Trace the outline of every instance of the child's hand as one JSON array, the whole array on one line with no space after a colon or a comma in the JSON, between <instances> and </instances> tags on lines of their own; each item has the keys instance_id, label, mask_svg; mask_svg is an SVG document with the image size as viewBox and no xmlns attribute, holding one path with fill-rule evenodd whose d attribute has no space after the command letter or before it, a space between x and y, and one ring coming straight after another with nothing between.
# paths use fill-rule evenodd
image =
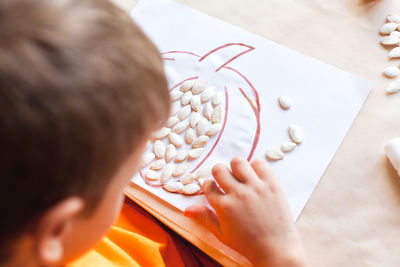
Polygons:
<instances>
[{"instance_id":1,"label":"child's hand","mask_svg":"<svg viewBox=\"0 0 400 267\"><path fill-rule=\"evenodd\" d=\"M234 158L231 162L232 173L226 166L220 164L215 166L212 171L214 177L218 184L225 193L220 190L213 180L204 181L203 190L211 206L215 209L216 213L204 206L190 206L185 211L185 215L200 220L221 241L244 255L256 266L304 266L305 257L300 240L283 193L271 170L266 162L262 160L254 160L250 165L244 158Z\"/></svg>"}]
</instances>

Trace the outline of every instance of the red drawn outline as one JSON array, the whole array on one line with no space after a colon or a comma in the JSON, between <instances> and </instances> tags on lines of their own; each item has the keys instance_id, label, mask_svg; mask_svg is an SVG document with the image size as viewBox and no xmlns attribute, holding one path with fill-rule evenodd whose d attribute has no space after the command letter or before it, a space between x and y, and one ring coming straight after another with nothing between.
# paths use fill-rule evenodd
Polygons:
<instances>
[{"instance_id":1,"label":"red drawn outline","mask_svg":"<svg viewBox=\"0 0 400 267\"><path fill-rule=\"evenodd\" d=\"M255 136L253 140L253 144L249 154L247 160L250 161L253 155L257 144L260 136L261 127L260 126L260 113L259 109L256 108L248 97L240 87L239 88L240 91L249 103L252 108L256 118L257 122L257 126Z\"/></svg>"},{"instance_id":2,"label":"red drawn outline","mask_svg":"<svg viewBox=\"0 0 400 267\"><path fill-rule=\"evenodd\" d=\"M243 55L255 49L254 47L241 43L229 43L218 47L210 51L204 55L202 57L195 53L187 51L169 51L161 53L161 55L174 54L176 53L181 54L188 54L199 58L199 63L205 59L212 54L224 48L231 46L242 46L248 48L248 49L236 55L228 60L214 71L217 72L222 69L224 69L232 71L239 75L249 86L256 103L255 106L252 101L240 86L238 89L251 106L257 121L257 126L256 131L251 149L247 158L248 161L250 161L254 154L255 149L259 141L261 128L260 121L260 115L261 107L258 92L246 76L234 68L226 66L231 62ZM213 146L209 152L203 159L191 172L192 173L196 171L209 157L215 148L219 141L225 128L228 114L228 91L225 85L225 115L223 125L220 133L215 142ZM147 185L158 188L164 184L155 184L151 183L145 179L141 170L138 171L140 175ZM186 79L175 85L168 91L172 91L183 83L188 80L198 79L198 76L194 76ZM163 60L175 61L175 58L166 57L162 57Z\"/></svg>"},{"instance_id":3,"label":"red drawn outline","mask_svg":"<svg viewBox=\"0 0 400 267\"><path fill-rule=\"evenodd\" d=\"M255 49L254 47L241 43L229 43L222 46L216 48L212 50L199 59L199 62L203 61L204 59L213 53L214 53L217 51L230 46L243 46L248 48L249 49L236 55L227 61L215 70L215 72L217 72L222 68L223 68L231 62L235 60L237 58Z\"/></svg>"}]
</instances>

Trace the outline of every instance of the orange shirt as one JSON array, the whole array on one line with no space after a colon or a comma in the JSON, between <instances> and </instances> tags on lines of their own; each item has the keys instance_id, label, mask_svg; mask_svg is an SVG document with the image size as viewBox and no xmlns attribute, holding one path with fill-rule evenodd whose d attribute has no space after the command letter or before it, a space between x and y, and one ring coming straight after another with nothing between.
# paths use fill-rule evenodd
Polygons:
<instances>
[{"instance_id":1,"label":"orange shirt","mask_svg":"<svg viewBox=\"0 0 400 267\"><path fill-rule=\"evenodd\" d=\"M101 241L90 251L80 258L68 265L68 267L83 267L92 266L101 267L122 266L126 267L141 266L172 266L176 267L193 266L219 266L213 261L196 248L180 237L158 221L130 200L126 200L123 206L120 216L115 224Z\"/></svg>"}]
</instances>

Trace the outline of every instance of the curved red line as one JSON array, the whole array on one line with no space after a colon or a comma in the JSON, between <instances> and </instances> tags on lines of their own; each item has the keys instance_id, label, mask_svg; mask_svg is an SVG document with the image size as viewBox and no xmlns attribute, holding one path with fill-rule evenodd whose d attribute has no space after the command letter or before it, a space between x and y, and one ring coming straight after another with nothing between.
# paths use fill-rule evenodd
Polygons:
<instances>
[{"instance_id":1,"label":"curved red line","mask_svg":"<svg viewBox=\"0 0 400 267\"><path fill-rule=\"evenodd\" d=\"M254 49L249 49L249 50L242 52L232 58L215 70L215 72L217 72L222 68L223 68L228 64L233 61L237 58L251 51L252 50Z\"/></svg>"},{"instance_id":2,"label":"curved red line","mask_svg":"<svg viewBox=\"0 0 400 267\"><path fill-rule=\"evenodd\" d=\"M254 47L241 43L230 43L223 45L212 50L207 53L199 59L199 62L203 61L205 58L219 50L227 47L236 45L246 47L250 49L240 53L228 60L223 64L216 69L215 72L217 72L222 68L239 57L255 49Z\"/></svg>"},{"instance_id":3,"label":"curved red line","mask_svg":"<svg viewBox=\"0 0 400 267\"><path fill-rule=\"evenodd\" d=\"M163 60L175 61L175 59L173 58L160 58Z\"/></svg>"},{"instance_id":4,"label":"curved red line","mask_svg":"<svg viewBox=\"0 0 400 267\"><path fill-rule=\"evenodd\" d=\"M195 54L197 53L185 51L166 51L168 52L164 52L159 55L171 54L176 53L180 53L192 55L197 57L199 58L202 56Z\"/></svg>"},{"instance_id":5,"label":"curved red line","mask_svg":"<svg viewBox=\"0 0 400 267\"><path fill-rule=\"evenodd\" d=\"M257 91L250 81L247 78L247 77L242 74L242 73L235 69L231 67L226 66L223 68L233 71L243 78L245 81L250 87L254 97L256 101L256 104L258 112L262 111L261 110L261 108L259 100L259 96Z\"/></svg>"},{"instance_id":6,"label":"curved red line","mask_svg":"<svg viewBox=\"0 0 400 267\"><path fill-rule=\"evenodd\" d=\"M251 101L241 88L239 86L239 89L240 91L250 104L250 106L251 106L255 116L256 117L257 125L255 136L253 140L253 142L252 147L248 156L247 160L250 161L253 156L254 152L259 140L261 128L260 125L260 113L256 108L250 101Z\"/></svg>"},{"instance_id":7,"label":"curved red line","mask_svg":"<svg viewBox=\"0 0 400 267\"><path fill-rule=\"evenodd\" d=\"M173 90L185 82L189 80L192 80L200 78L198 76L195 76L188 78L176 84L168 90L171 91Z\"/></svg>"},{"instance_id":8,"label":"curved red line","mask_svg":"<svg viewBox=\"0 0 400 267\"><path fill-rule=\"evenodd\" d=\"M225 112L223 124L220 132L214 144L208 153L202 160L190 173L192 173L196 171L209 157L217 145L224 131L226 125L228 113L228 91L226 85L225 88Z\"/></svg>"},{"instance_id":9,"label":"curved red line","mask_svg":"<svg viewBox=\"0 0 400 267\"><path fill-rule=\"evenodd\" d=\"M259 141L261 129L260 115L261 109L258 92L252 84L247 78L247 77L237 70L231 67L225 66L224 69L226 69L230 70L234 72L244 79L245 81L249 86L255 99L256 105L256 107L250 104L252 107L254 114L256 118L257 124L256 132L253 140L253 144L247 159L250 161L254 154L255 149ZM245 97L245 98L249 98L247 96L241 88L239 88L239 89Z\"/></svg>"}]
</instances>

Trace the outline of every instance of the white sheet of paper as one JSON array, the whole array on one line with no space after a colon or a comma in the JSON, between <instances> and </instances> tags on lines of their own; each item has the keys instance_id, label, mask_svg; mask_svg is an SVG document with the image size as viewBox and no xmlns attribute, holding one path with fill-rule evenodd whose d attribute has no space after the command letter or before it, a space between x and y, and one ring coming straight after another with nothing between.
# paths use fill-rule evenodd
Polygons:
<instances>
[{"instance_id":1,"label":"white sheet of paper","mask_svg":"<svg viewBox=\"0 0 400 267\"><path fill-rule=\"evenodd\" d=\"M257 128L256 114L239 89L240 87L257 109L256 98L251 86L255 89L259 96L260 110L260 135L252 158L265 158L265 150L274 147L279 148L282 142L290 141L287 129L289 124L296 124L304 131L305 141L288 154L284 160L270 163L275 174L282 186L295 219L297 218L349 129L367 97L371 87L369 82L312 58L289 49L189 8L168 0L141 0L132 12L132 17L156 45L163 55L168 80L171 87L188 78L196 76L201 80L207 80L210 86L214 86L225 95L225 87L228 95L228 108L226 126L217 145L204 164L209 166L219 163L229 164L230 159L235 156L249 157ZM193 204L207 204L204 196L189 197L168 193L162 189L149 186L137 174L131 181L135 183L181 210ZM286 111L279 107L277 98L282 95L288 95L293 101L293 107ZM213 137L205 149L207 154L218 137ZM203 157L191 163L192 168L202 161ZM212 49L216 52L208 54Z\"/></svg>"}]
</instances>

